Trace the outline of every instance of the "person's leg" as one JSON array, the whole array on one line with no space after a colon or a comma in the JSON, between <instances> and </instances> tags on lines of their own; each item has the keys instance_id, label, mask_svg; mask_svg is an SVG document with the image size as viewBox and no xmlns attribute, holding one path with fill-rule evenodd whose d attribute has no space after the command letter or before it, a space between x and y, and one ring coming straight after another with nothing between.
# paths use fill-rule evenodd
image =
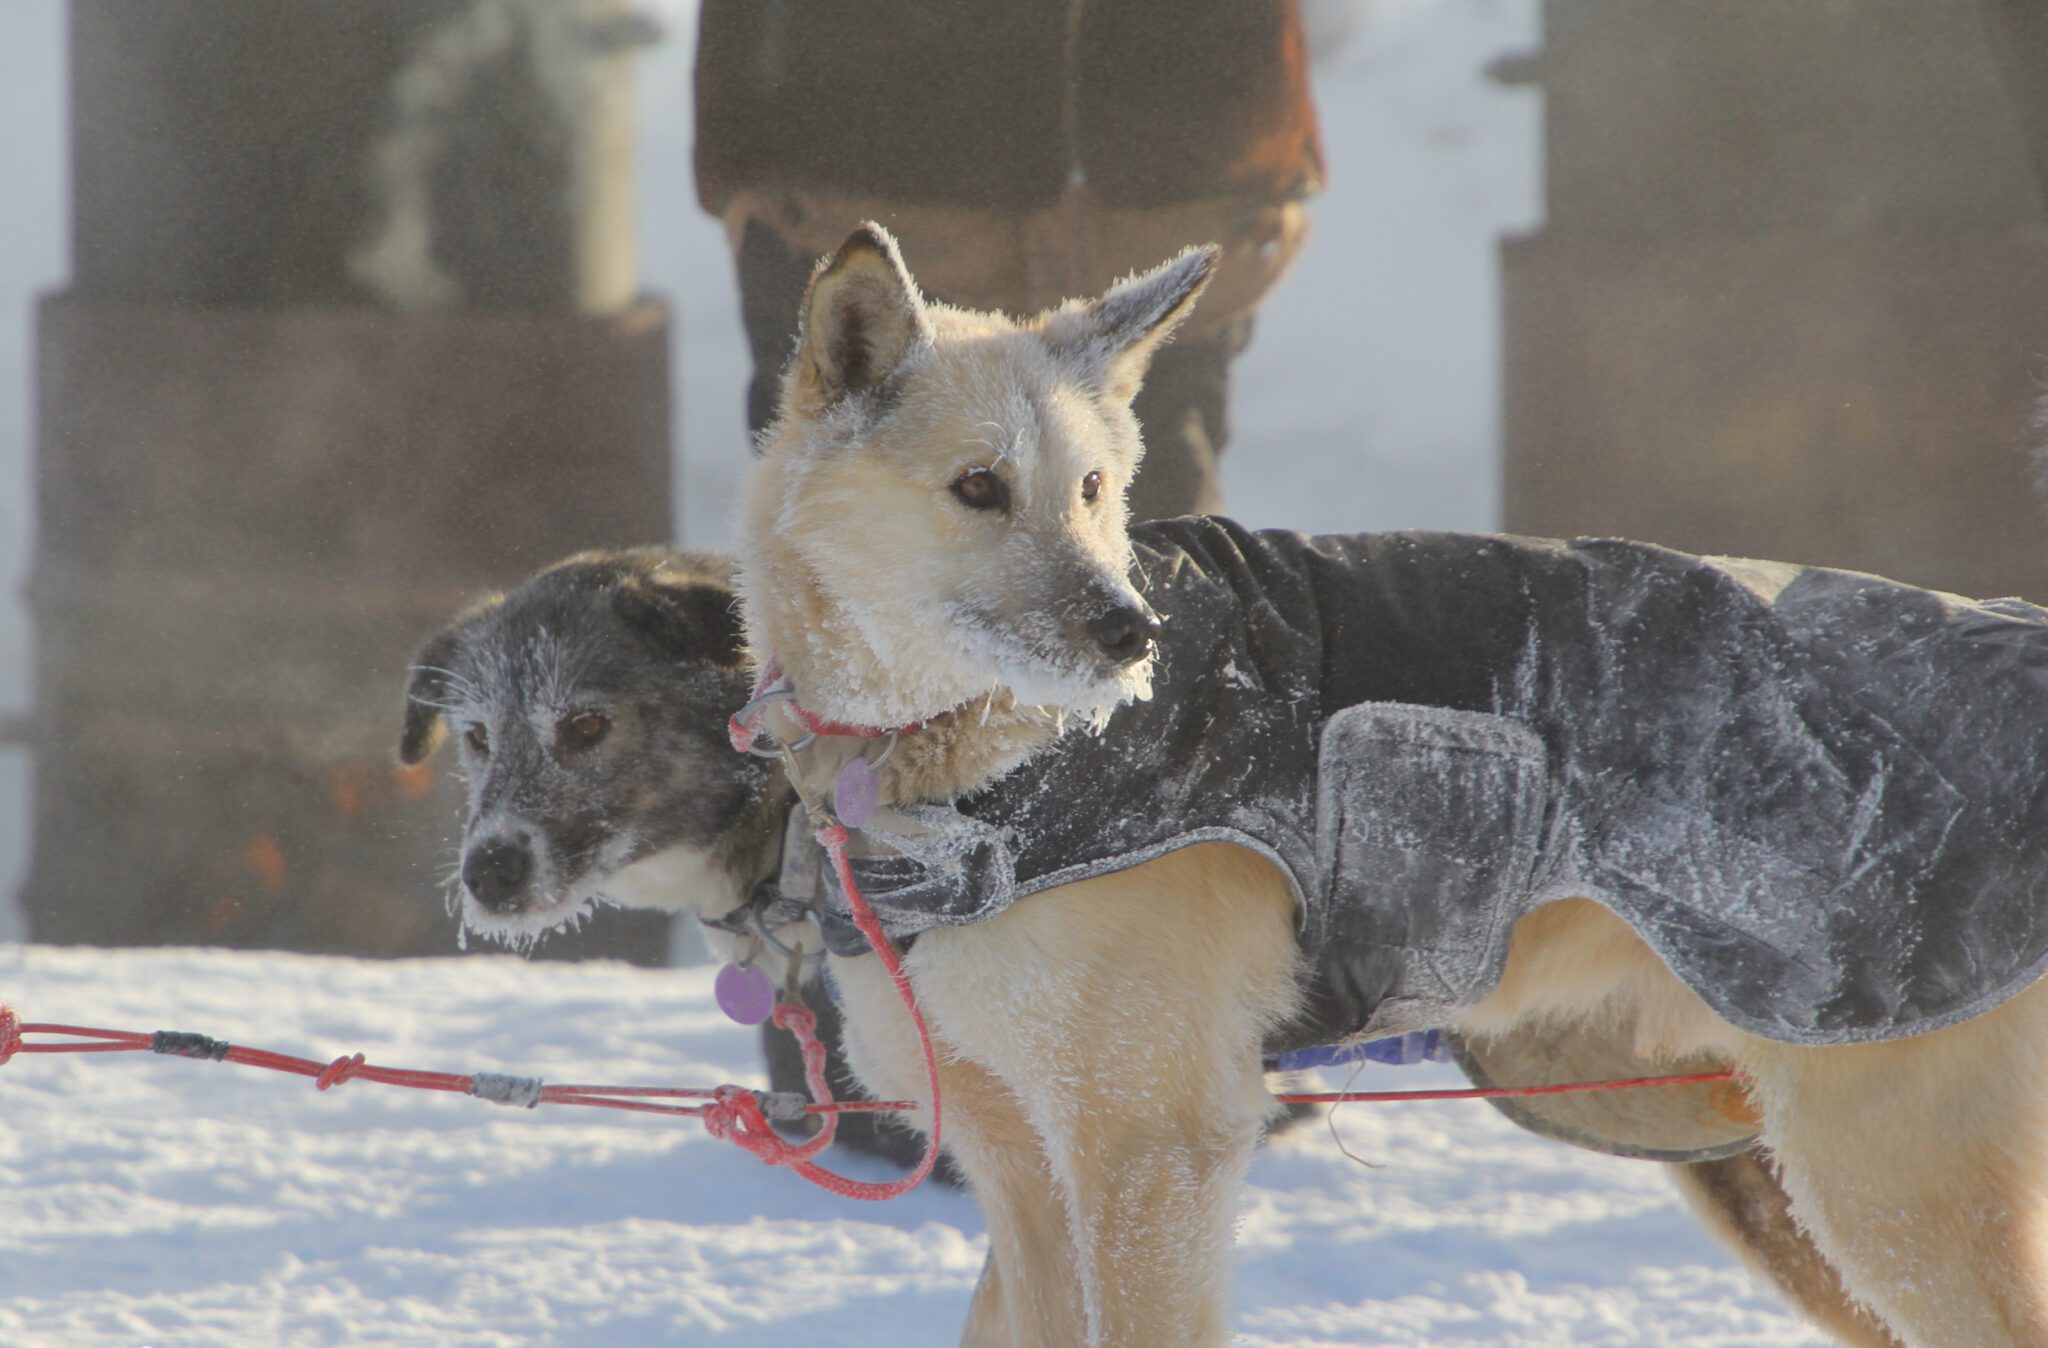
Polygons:
<instances>
[{"instance_id":1,"label":"person's leg","mask_svg":"<svg viewBox=\"0 0 2048 1348\"><path fill-rule=\"evenodd\" d=\"M1249 341L1252 320L1248 315L1237 318L1217 333L1171 342L1157 354L1133 408L1143 432L1147 453L1129 494L1134 521L1196 513L1212 513L1221 508L1220 459L1229 437L1228 388L1230 363Z\"/></svg>"},{"instance_id":2,"label":"person's leg","mask_svg":"<svg viewBox=\"0 0 2048 1348\"><path fill-rule=\"evenodd\" d=\"M795 248L759 221L749 221L744 227L735 258L742 304L742 319L754 364L747 392L747 422L750 433L758 434L774 419L779 399L781 375L794 349L797 320L805 290L817 259Z\"/></svg>"}]
</instances>

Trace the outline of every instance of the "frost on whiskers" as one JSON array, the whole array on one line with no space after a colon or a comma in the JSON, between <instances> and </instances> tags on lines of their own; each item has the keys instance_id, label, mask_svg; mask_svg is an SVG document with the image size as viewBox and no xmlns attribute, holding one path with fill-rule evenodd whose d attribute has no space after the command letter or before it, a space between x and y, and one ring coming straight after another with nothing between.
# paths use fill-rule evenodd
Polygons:
<instances>
[{"instance_id":1,"label":"frost on whiskers","mask_svg":"<svg viewBox=\"0 0 2048 1348\"><path fill-rule=\"evenodd\" d=\"M1043 709L1062 730L1069 719L1099 733L1117 708L1131 702L1151 699L1153 661L1149 658L1104 677L1057 643L1057 622L1051 617L1035 613L1010 622L962 609L951 625L964 654L987 669L992 688L1006 688L1020 707Z\"/></svg>"}]
</instances>

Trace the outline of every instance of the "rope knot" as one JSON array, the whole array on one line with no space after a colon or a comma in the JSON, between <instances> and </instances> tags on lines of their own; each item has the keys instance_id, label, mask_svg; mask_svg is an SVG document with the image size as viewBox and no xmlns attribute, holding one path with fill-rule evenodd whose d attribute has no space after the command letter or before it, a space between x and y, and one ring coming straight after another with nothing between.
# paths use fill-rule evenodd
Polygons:
<instances>
[{"instance_id":1,"label":"rope knot","mask_svg":"<svg viewBox=\"0 0 2048 1348\"><path fill-rule=\"evenodd\" d=\"M315 1085L318 1090L324 1091L358 1076L362 1071L365 1064L365 1055L359 1051L351 1056L338 1057L316 1078Z\"/></svg>"},{"instance_id":2,"label":"rope knot","mask_svg":"<svg viewBox=\"0 0 2048 1348\"><path fill-rule=\"evenodd\" d=\"M22 1047L22 1037L19 1018L11 1006L0 1002L0 1066L4 1066Z\"/></svg>"},{"instance_id":3,"label":"rope knot","mask_svg":"<svg viewBox=\"0 0 2048 1348\"><path fill-rule=\"evenodd\" d=\"M770 1126L763 1109L759 1093L738 1086L724 1085L715 1089L711 1102L704 1107L702 1117L708 1132L714 1137L733 1141L769 1164L784 1163L771 1154L782 1142Z\"/></svg>"}]
</instances>

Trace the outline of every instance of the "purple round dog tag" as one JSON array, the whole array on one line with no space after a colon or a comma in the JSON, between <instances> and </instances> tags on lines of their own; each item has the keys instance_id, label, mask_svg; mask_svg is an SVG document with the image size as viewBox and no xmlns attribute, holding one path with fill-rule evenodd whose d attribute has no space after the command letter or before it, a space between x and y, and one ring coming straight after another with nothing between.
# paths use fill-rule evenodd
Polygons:
<instances>
[{"instance_id":1,"label":"purple round dog tag","mask_svg":"<svg viewBox=\"0 0 2048 1348\"><path fill-rule=\"evenodd\" d=\"M840 820L850 827L859 828L865 824L878 803L879 785L872 769L866 759L857 757L847 762L838 775L834 790L833 806Z\"/></svg>"},{"instance_id":2,"label":"purple round dog tag","mask_svg":"<svg viewBox=\"0 0 2048 1348\"><path fill-rule=\"evenodd\" d=\"M714 987L715 999L721 1010L731 1019L743 1025L757 1025L767 1020L774 1008L775 988L772 979L758 966L743 967L727 963L716 976Z\"/></svg>"}]
</instances>

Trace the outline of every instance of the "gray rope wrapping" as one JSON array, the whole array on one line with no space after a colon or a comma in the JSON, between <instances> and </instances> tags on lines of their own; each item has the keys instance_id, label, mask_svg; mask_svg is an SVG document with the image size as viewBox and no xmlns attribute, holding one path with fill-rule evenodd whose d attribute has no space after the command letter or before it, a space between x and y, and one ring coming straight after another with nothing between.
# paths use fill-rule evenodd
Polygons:
<instances>
[{"instance_id":1,"label":"gray rope wrapping","mask_svg":"<svg viewBox=\"0 0 2048 1348\"><path fill-rule=\"evenodd\" d=\"M159 1030L153 1033L150 1048L153 1053L199 1059L224 1060L231 1046L227 1041L218 1040L202 1034L187 1032Z\"/></svg>"},{"instance_id":2,"label":"gray rope wrapping","mask_svg":"<svg viewBox=\"0 0 2048 1348\"><path fill-rule=\"evenodd\" d=\"M474 1074L468 1094L495 1104L533 1109L542 1101L543 1079L485 1072Z\"/></svg>"}]
</instances>

